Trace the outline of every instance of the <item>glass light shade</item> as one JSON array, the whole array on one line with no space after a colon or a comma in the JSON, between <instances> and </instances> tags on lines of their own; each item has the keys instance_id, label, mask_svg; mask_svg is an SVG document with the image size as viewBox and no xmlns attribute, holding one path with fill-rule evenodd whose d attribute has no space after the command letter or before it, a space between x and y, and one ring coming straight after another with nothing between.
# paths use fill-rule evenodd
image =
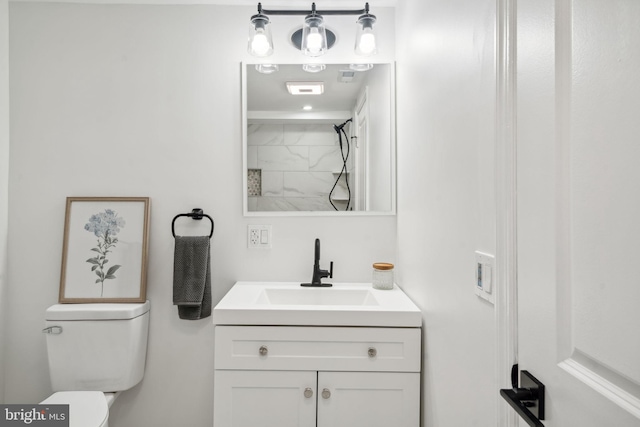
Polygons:
<instances>
[{"instance_id":1,"label":"glass light shade","mask_svg":"<svg viewBox=\"0 0 640 427\"><path fill-rule=\"evenodd\" d=\"M255 67L256 71L257 71L262 74L271 74L276 72L279 70L279 66L276 64L256 64Z\"/></svg>"},{"instance_id":2,"label":"glass light shade","mask_svg":"<svg viewBox=\"0 0 640 427\"><path fill-rule=\"evenodd\" d=\"M265 57L271 55L273 52L273 45L270 24L268 17L264 15L259 14L252 16L249 32L248 47L248 52L254 56L261 57Z\"/></svg>"},{"instance_id":3,"label":"glass light shade","mask_svg":"<svg viewBox=\"0 0 640 427\"><path fill-rule=\"evenodd\" d=\"M306 16L303 28L301 49L305 55L315 57L323 55L327 49L327 42L326 31L322 16L315 14Z\"/></svg>"},{"instance_id":4,"label":"glass light shade","mask_svg":"<svg viewBox=\"0 0 640 427\"><path fill-rule=\"evenodd\" d=\"M355 54L362 56L369 56L377 54L376 35L373 28L373 24L377 21L375 15L366 14L361 16L360 16L357 22L357 30L355 48Z\"/></svg>"},{"instance_id":5,"label":"glass light shade","mask_svg":"<svg viewBox=\"0 0 640 427\"><path fill-rule=\"evenodd\" d=\"M303 64L302 67L305 72L313 73L317 73L322 71L326 69L326 65L324 64Z\"/></svg>"},{"instance_id":6,"label":"glass light shade","mask_svg":"<svg viewBox=\"0 0 640 427\"><path fill-rule=\"evenodd\" d=\"M371 70L374 66L375 65L368 63L370 64L350 64L348 69L359 72L363 72Z\"/></svg>"}]
</instances>

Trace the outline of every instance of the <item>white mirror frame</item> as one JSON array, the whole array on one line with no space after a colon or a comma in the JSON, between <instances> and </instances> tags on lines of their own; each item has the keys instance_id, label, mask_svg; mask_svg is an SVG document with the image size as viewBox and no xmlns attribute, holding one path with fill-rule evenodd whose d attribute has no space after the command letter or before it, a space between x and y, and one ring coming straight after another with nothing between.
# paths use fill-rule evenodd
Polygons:
<instances>
[{"instance_id":1,"label":"white mirror frame","mask_svg":"<svg viewBox=\"0 0 640 427\"><path fill-rule=\"evenodd\" d=\"M248 204L248 179L247 175L248 165L248 113L247 74L247 67L257 63L242 61L241 67L242 95L241 93L242 109L241 119L242 131L242 172L243 216L248 217L325 217L378 216L396 216L397 181L396 172L396 152L397 148L396 139L396 95L395 62L390 62L383 63L390 65L390 121L390 163L391 207L389 211L368 211L364 210L354 211L249 211Z\"/></svg>"}]
</instances>

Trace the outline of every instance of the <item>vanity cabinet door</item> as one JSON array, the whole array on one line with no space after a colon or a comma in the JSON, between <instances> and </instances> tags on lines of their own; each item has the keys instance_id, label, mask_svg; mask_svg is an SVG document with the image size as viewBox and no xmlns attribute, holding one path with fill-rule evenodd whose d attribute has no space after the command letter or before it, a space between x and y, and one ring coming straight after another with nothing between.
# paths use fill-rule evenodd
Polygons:
<instances>
[{"instance_id":1,"label":"vanity cabinet door","mask_svg":"<svg viewBox=\"0 0 640 427\"><path fill-rule=\"evenodd\" d=\"M350 372L318 372L318 414L317 427L419 427L420 417L420 373Z\"/></svg>"},{"instance_id":2,"label":"vanity cabinet door","mask_svg":"<svg viewBox=\"0 0 640 427\"><path fill-rule=\"evenodd\" d=\"M261 426L294 427L316 427L316 409L317 371L258 371L216 370L215 375L214 404L214 427L256 427Z\"/></svg>"}]
</instances>

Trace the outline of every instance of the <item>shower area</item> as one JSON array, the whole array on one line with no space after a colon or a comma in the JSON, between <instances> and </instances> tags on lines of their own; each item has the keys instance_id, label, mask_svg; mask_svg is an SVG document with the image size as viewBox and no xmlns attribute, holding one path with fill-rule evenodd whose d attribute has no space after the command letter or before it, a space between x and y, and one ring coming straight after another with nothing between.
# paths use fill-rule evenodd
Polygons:
<instances>
[{"instance_id":1,"label":"shower area","mask_svg":"<svg viewBox=\"0 0 640 427\"><path fill-rule=\"evenodd\" d=\"M266 124L249 124L247 138L249 160L248 165L248 185L249 209L253 211L329 211L334 210L345 211L354 209L355 183L354 168L355 146L352 150L352 136L350 123L343 122L335 124L322 123L298 124L294 123Z\"/></svg>"}]
</instances>

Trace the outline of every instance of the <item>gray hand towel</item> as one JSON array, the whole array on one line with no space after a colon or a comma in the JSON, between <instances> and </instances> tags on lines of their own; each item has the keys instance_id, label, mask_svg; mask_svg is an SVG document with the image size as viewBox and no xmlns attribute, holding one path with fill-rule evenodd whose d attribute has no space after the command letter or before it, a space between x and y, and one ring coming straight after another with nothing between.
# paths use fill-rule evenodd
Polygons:
<instances>
[{"instance_id":1,"label":"gray hand towel","mask_svg":"<svg viewBox=\"0 0 640 427\"><path fill-rule=\"evenodd\" d=\"M211 315L212 308L210 266L210 240L208 236L175 236L173 290L173 303L178 306L178 314L181 319L194 320L206 318Z\"/></svg>"}]
</instances>

